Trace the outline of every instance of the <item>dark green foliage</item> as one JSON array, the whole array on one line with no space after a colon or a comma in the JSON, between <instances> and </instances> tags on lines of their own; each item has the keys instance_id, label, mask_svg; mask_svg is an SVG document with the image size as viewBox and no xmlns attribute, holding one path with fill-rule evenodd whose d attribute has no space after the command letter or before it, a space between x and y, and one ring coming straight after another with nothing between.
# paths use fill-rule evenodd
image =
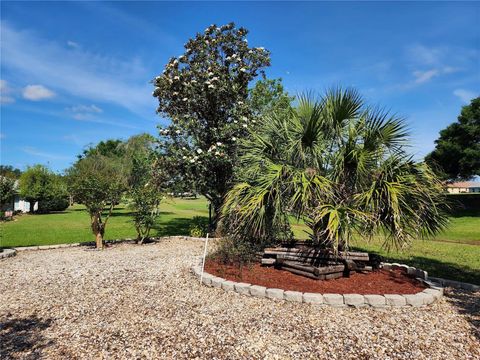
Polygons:
<instances>
[{"instance_id":1,"label":"dark green foliage","mask_svg":"<svg viewBox=\"0 0 480 360\"><path fill-rule=\"evenodd\" d=\"M264 115L271 112L289 111L291 108L291 103L295 98L289 95L284 89L281 79L261 79L255 83L255 86L249 90L249 103L252 113L260 119Z\"/></svg>"},{"instance_id":2,"label":"dark green foliage","mask_svg":"<svg viewBox=\"0 0 480 360\"><path fill-rule=\"evenodd\" d=\"M480 96L471 101L469 105L463 107L457 121L440 132L440 137L435 141L436 145L435 149L425 159L428 164L442 177L447 180L468 180L475 176L480 175Z\"/></svg>"},{"instance_id":3,"label":"dark green foliage","mask_svg":"<svg viewBox=\"0 0 480 360\"><path fill-rule=\"evenodd\" d=\"M216 248L209 257L211 259L223 264L236 266L240 268L253 262L256 256L256 252L262 250L253 243L238 238L224 237L218 241Z\"/></svg>"},{"instance_id":4,"label":"dark green foliage","mask_svg":"<svg viewBox=\"0 0 480 360\"><path fill-rule=\"evenodd\" d=\"M248 31L244 28L238 28L232 23L220 27L212 24L202 33L187 41L184 54L170 59L163 72L153 80L155 87L153 94L159 101L157 113L172 120L170 126L160 129L161 141L159 150L161 155L159 163L162 171L168 170L169 176L177 181L184 181L210 201L217 215L224 196L232 184L233 172L236 156L237 140L247 134L246 129L252 126L253 115L248 105L248 85L270 62L269 52L262 48L249 47L246 38Z\"/></svg>"},{"instance_id":5,"label":"dark green foliage","mask_svg":"<svg viewBox=\"0 0 480 360\"><path fill-rule=\"evenodd\" d=\"M35 203L38 202L38 212L46 213L52 211L58 211L65 210L68 205L68 194L66 184L63 177L52 172L46 167L42 165L34 165L23 172L19 180L19 191L20 195L30 202L30 213L33 213L33 208Z\"/></svg>"},{"instance_id":6,"label":"dark green foliage","mask_svg":"<svg viewBox=\"0 0 480 360\"><path fill-rule=\"evenodd\" d=\"M480 217L480 193L467 193L465 194L448 194L447 199L451 206L449 213L455 216L462 216L468 214L472 214Z\"/></svg>"},{"instance_id":7,"label":"dark green foliage","mask_svg":"<svg viewBox=\"0 0 480 360\"><path fill-rule=\"evenodd\" d=\"M13 197L15 194L15 188L14 190L15 181L14 179L4 176L0 176L0 205L2 205L6 204L10 201L12 201Z\"/></svg>"},{"instance_id":8,"label":"dark green foliage","mask_svg":"<svg viewBox=\"0 0 480 360\"><path fill-rule=\"evenodd\" d=\"M190 236L195 237L204 237L207 235L208 229L208 219L204 217L198 216L194 216L191 221L190 224L189 230Z\"/></svg>"},{"instance_id":9,"label":"dark green foliage","mask_svg":"<svg viewBox=\"0 0 480 360\"><path fill-rule=\"evenodd\" d=\"M13 166L9 165L0 165L0 176L8 177L14 179L18 179L22 173L20 169L14 168Z\"/></svg>"}]
</instances>

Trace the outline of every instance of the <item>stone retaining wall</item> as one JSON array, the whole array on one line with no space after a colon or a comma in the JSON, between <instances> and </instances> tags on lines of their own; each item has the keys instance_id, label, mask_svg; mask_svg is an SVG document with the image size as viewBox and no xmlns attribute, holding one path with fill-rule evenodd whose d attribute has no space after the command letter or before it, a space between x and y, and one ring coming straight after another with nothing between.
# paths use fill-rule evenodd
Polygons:
<instances>
[{"instance_id":1,"label":"stone retaining wall","mask_svg":"<svg viewBox=\"0 0 480 360\"><path fill-rule=\"evenodd\" d=\"M441 298L444 290L441 284L429 280L427 272L416 268L401 264L393 264L386 263L382 264L383 269L403 270L408 274L414 275L418 280L423 282L428 288L416 294L401 295L397 294L372 295L350 294L334 294L304 293L296 291L286 291L282 289L271 288L240 282L235 282L218 277L204 272L202 277L202 265L193 265L192 270L198 279L202 278L202 282L204 285L222 289L226 291L233 291L243 295L251 296L261 298L269 298L275 300L282 300L294 302L336 307L367 307L378 308L401 307L418 307L430 305Z\"/></svg>"}]
</instances>

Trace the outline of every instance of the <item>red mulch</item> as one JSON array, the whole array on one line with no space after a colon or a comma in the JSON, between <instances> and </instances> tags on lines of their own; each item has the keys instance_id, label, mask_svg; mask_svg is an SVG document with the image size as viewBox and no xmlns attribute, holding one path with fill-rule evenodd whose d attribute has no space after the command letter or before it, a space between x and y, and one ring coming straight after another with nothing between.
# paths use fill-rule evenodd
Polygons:
<instances>
[{"instance_id":1,"label":"red mulch","mask_svg":"<svg viewBox=\"0 0 480 360\"><path fill-rule=\"evenodd\" d=\"M264 286L268 288L277 288L294 291L319 293L356 294L414 294L420 292L426 288L423 284L413 278L408 276L400 271L393 271L379 270L366 273L354 273L348 278L344 278L328 280L316 280L293 274L287 271L274 269L273 267L263 267L258 263L251 266L245 266L241 275L239 268L231 265L224 265L210 260L205 263L205 271L209 273L231 281L242 282Z\"/></svg>"}]
</instances>

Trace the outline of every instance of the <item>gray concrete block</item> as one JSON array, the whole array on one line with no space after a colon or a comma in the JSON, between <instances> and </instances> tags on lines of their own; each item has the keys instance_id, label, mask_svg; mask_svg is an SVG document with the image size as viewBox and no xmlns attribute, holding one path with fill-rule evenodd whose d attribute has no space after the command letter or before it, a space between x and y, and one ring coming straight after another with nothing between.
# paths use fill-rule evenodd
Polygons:
<instances>
[{"instance_id":1,"label":"gray concrete block","mask_svg":"<svg viewBox=\"0 0 480 360\"><path fill-rule=\"evenodd\" d=\"M266 297L266 287L256 285L252 285L250 288L250 294L253 296L257 297L262 298Z\"/></svg>"},{"instance_id":2,"label":"gray concrete block","mask_svg":"<svg viewBox=\"0 0 480 360\"><path fill-rule=\"evenodd\" d=\"M364 306L366 305L365 302L364 296L359 294L343 294L344 302L346 305L358 307Z\"/></svg>"},{"instance_id":3,"label":"gray concrete block","mask_svg":"<svg viewBox=\"0 0 480 360\"><path fill-rule=\"evenodd\" d=\"M434 289L431 288L423 290L423 293L430 294L434 297L435 300L439 300L442 296L443 295L441 291L437 289Z\"/></svg>"},{"instance_id":4,"label":"gray concrete block","mask_svg":"<svg viewBox=\"0 0 480 360\"><path fill-rule=\"evenodd\" d=\"M416 272L417 269L414 267L408 267L407 272L408 276L409 275L415 276Z\"/></svg>"},{"instance_id":5,"label":"gray concrete block","mask_svg":"<svg viewBox=\"0 0 480 360\"><path fill-rule=\"evenodd\" d=\"M435 300L434 296L431 294L423 292L419 293L417 295L422 298L423 302L424 305L428 305L433 303Z\"/></svg>"},{"instance_id":6,"label":"gray concrete block","mask_svg":"<svg viewBox=\"0 0 480 360\"><path fill-rule=\"evenodd\" d=\"M211 285L216 288L221 288L222 286L222 282L226 280L225 279L218 277L213 277L211 280Z\"/></svg>"},{"instance_id":7,"label":"gray concrete block","mask_svg":"<svg viewBox=\"0 0 480 360\"><path fill-rule=\"evenodd\" d=\"M423 301L423 297L418 294L408 294L406 295L402 295L406 300L407 305L409 305L413 307L419 307L424 305Z\"/></svg>"},{"instance_id":8,"label":"gray concrete block","mask_svg":"<svg viewBox=\"0 0 480 360\"><path fill-rule=\"evenodd\" d=\"M234 291L236 283L232 281L226 280L224 281L223 281L221 286L222 288L223 289L227 291Z\"/></svg>"},{"instance_id":9,"label":"gray concrete block","mask_svg":"<svg viewBox=\"0 0 480 360\"><path fill-rule=\"evenodd\" d=\"M235 291L240 294L249 295L250 295L250 290L251 284L247 283L236 283L235 286Z\"/></svg>"},{"instance_id":10,"label":"gray concrete block","mask_svg":"<svg viewBox=\"0 0 480 360\"><path fill-rule=\"evenodd\" d=\"M203 275L202 282L204 285L211 286L212 280L212 279L214 276L207 273L204 273Z\"/></svg>"},{"instance_id":11,"label":"gray concrete block","mask_svg":"<svg viewBox=\"0 0 480 360\"><path fill-rule=\"evenodd\" d=\"M284 290L280 289L272 288L268 288L266 291L266 295L267 297L272 299L283 300L284 298Z\"/></svg>"},{"instance_id":12,"label":"gray concrete block","mask_svg":"<svg viewBox=\"0 0 480 360\"><path fill-rule=\"evenodd\" d=\"M294 291L286 291L285 290L284 295L285 300L295 302L302 302L303 300L303 294L302 292Z\"/></svg>"},{"instance_id":13,"label":"gray concrete block","mask_svg":"<svg viewBox=\"0 0 480 360\"><path fill-rule=\"evenodd\" d=\"M343 295L337 294L323 294L324 303L331 306L338 307L345 306L344 299Z\"/></svg>"},{"instance_id":14,"label":"gray concrete block","mask_svg":"<svg viewBox=\"0 0 480 360\"><path fill-rule=\"evenodd\" d=\"M322 294L316 293L303 293L303 302L307 303L321 305L319 304L324 304L324 299Z\"/></svg>"},{"instance_id":15,"label":"gray concrete block","mask_svg":"<svg viewBox=\"0 0 480 360\"><path fill-rule=\"evenodd\" d=\"M385 307L386 305L386 300L384 296L382 295L364 295L365 301L365 303L373 307Z\"/></svg>"},{"instance_id":16,"label":"gray concrete block","mask_svg":"<svg viewBox=\"0 0 480 360\"><path fill-rule=\"evenodd\" d=\"M396 307L400 307L405 306L407 305L405 297L401 295L393 294L385 294L384 296L386 301L386 305Z\"/></svg>"},{"instance_id":17,"label":"gray concrete block","mask_svg":"<svg viewBox=\"0 0 480 360\"><path fill-rule=\"evenodd\" d=\"M385 270L391 270L392 268L392 264L388 263L383 263L383 267L381 267Z\"/></svg>"}]
</instances>

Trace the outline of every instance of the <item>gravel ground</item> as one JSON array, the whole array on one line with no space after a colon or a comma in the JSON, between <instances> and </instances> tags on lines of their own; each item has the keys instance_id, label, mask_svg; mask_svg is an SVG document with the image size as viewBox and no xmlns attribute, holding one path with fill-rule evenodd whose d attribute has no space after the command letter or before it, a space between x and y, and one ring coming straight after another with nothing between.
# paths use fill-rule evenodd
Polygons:
<instances>
[{"instance_id":1,"label":"gravel ground","mask_svg":"<svg viewBox=\"0 0 480 360\"><path fill-rule=\"evenodd\" d=\"M0 262L0 359L27 359L47 358L90 359L194 358L225 359L263 358L278 359L480 359L480 293L470 293L450 290L444 299L427 308L416 309L406 308L388 310L319 308L314 306L247 297L231 292L200 286L188 269L202 251L202 242L166 240L160 243L140 246L128 244L117 245L102 251L73 248L24 252Z\"/></svg>"}]
</instances>

